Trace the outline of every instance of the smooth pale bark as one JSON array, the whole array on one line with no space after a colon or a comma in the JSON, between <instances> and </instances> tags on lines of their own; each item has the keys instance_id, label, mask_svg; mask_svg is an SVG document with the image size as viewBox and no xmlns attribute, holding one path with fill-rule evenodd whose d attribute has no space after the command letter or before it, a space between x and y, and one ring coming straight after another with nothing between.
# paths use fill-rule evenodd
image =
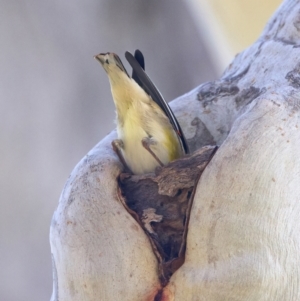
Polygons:
<instances>
[{"instance_id":1,"label":"smooth pale bark","mask_svg":"<svg viewBox=\"0 0 300 301\"><path fill-rule=\"evenodd\" d=\"M203 174L199 183L190 220L185 264L176 272L171 280L170 287L175 296L175 300L289 300L300 300L300 224L299 220L300 210L300 162L299 158L300 140L300 131L299 114L285 105L285 101L276 95L273 102L263 99L256 101L246 114L236 122L230 134Z\"/></svg>"},{"instance_id":2,"label":"smooth pale bark","mask_svg":"<svg viewBox=\"0 0 300 301\"><path fill-rule=\"evenodd\" d=\"M218 143L220 148L202 175L197 188L190 219L185 263L172 277L163 294L165 300L187 301L192 300L220 301L235 300L263 301L268 300L300 300L300 113L300 2L295 0L287 0L273 17L259 40L252 46L235 58L219 81L204 84L173 102L172 106L185 132L192 149L208 144ZM90 152L75 169L67 183L58 208L54 215L51 230L51 248L56 268L52 301L101 300L152 300L160 287L157 277L156 262L148 240L138 225L118 201L116 179L121 167L111 150L110 142L114 137L112 133Z\"/></svg>"},{"instance_id":3,"label":"smooth pale bark","mask_svg":"<svg viewBox=\"0 0 300 301\"><path fill-rule=\"evenodd\" d=\"M147 300L152 300L159 286L156 271L156 259L151 249L149 241L143 231L127 212L117 198L117 184L116 179L120 171L120 164L113 155L111 149L110 142L115 136L114 132L91 151L76 167L69 178L62 193L59 205L53 217L50 236L55 278L54 289L52 300Z\"/></svg>"}]
</instances>

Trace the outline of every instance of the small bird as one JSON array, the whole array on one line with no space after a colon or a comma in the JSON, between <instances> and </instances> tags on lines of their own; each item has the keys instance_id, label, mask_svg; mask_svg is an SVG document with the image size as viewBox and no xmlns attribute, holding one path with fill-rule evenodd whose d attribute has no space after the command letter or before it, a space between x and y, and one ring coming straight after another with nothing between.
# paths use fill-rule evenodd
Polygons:
<instances>
[{"instance_id":1,"label":"small bird","mask_svg":"<svg viewBox=\"0 0 300 301\"><path fill-rule=\"evenodd\" d=\"M157 166L162 166L176 159L189 152L185 138L178 122L170 108L144 70L144 58L142 52L136 49L134 57L129 51L124 54L126 58L133 69L132 77L130 77L118 56L114 53L101 53L95 56L95 57L102 65L108 76L111 88L112 95L116 109L116 119L118 139L114 140L112 144L114 150L125 167L127 169L134 174L141 174L153 172Z\"/></svg>"}]
</instances>

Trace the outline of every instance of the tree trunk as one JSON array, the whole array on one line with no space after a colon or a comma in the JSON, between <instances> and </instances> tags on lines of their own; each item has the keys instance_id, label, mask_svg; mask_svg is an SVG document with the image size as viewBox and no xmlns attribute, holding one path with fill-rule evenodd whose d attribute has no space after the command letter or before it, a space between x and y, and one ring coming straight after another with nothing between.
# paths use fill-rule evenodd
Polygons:
<instances>
[{"instance_id":1,"label":"tree trunk","mask_svg":"<svg viewBox=\"0 0 300 301\"><path fill-rule=\"evenodd\" d=\"M300 300L300 113L300 2L296 0L286 0L269 22L259 40L235 58L219 80L203 84L188 94L172 102L172 107L185 133L191 148L195 150L205 145L220 145L218 150L203 173L197 185L189 219L184 262L163 286L159 276L158 261L149 236L121 202L117 178L122 171L122 166L113 152L110 143L116 136L115 132L110 134L86 155L73 171L63 190L58 207L53 217L50 236L53 265L54 284L52 301L116 301L142 301L163 300L182 301L199 300L220 301L233 300L264 301Z\"/></svg>"}]
</instances>

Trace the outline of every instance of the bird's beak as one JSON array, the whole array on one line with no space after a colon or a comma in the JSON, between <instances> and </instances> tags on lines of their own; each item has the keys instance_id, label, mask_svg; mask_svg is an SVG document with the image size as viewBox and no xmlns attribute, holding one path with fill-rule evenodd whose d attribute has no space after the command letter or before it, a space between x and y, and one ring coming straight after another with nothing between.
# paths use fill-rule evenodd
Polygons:
<instances>
[{"instance_id":1,"label":"bird's beak","mask_svg":"<svg viewBox=\"0 0 300 301\"><path fill-rule=\"evenodd\" d=\"M104 55L106 54L101 53L99 54L94 56L94 58L100 62L102 66L104 63Z\"/></svg>"}]
</instances>

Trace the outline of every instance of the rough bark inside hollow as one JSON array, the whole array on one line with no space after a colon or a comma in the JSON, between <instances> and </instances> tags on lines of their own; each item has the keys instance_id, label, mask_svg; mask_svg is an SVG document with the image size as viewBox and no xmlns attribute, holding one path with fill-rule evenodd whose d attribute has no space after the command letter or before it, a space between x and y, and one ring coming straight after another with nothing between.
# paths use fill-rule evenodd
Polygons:
<instances>
[{"instance_id":1,"label":"rough bark inside hollow","mask_svg":"<svg viewBox=\"0 0 300 301\"><path fill-rule=\"evenodd\" d=\"M217 146L206 146L193 153L193 154L172 162L166 166L157 168L155 174L137 175L122 173L119 178L119 184L120 190L119 197L127 210L136 220L142 227L149 238L154 252L157 258L159 267L159 278L163 288L168 282L173 273L183 264L185 255L186 239L189 217L194 194L195 187L202 173L217 149Z\"/></svg>"}]
</instances>

